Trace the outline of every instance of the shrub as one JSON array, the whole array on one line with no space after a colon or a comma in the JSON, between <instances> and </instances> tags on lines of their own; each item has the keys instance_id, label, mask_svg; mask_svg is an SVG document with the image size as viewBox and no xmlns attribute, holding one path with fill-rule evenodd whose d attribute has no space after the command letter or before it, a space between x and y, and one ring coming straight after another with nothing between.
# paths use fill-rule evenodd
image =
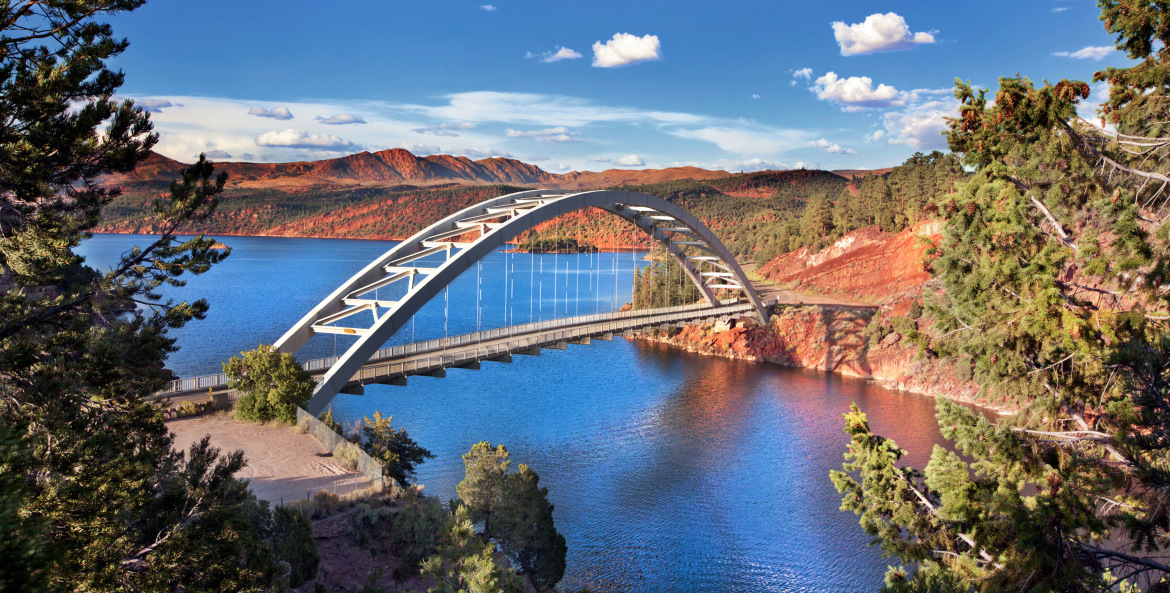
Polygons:
<instances>
[{"instance_id":1,"label":"shrub","mask_svg":"<svg viewBox=\"0 0 1170 593\"><path fill-rule=\"evenodd\" d=\"M311 375L303 369L291 354L279 352L273 346L261 344L256 349L241 353L240 357L233 357L222 366L228 381L228 386L239 391L241 395L237 404L237 417L247 421L260 422L277 419L287 424L295 424L297 407L307 402L311 396L314 385Z\"/></svg>"},{"instance_id":2,"label":"shrub","mask_svg":"<svg viewBox=\"0 0 1170 593\"><path fill-rule=\"evenodd\" d=\"M199 414L199 408L193 401L182 401L178 407L178 416L181 417L193 416Z\"/></svg>"},{"instance_id":3,"label":"shrub","mask_svg":"<svg viewBox=\"0 0 1170 593\"><path fill-rule=\"evenodd\" d=\"M440 543L441 536L448 526L449 516L441 503L431 498L417 498L407 503L391 520L390 533L396 556L402 563L396 570L396 575L400 577L416 573L423 560L436 552Z\"/></svg>"},{"instance_id":4,"label":"shrub","mask_svg":"<svg viewBox=\"0 0 1170 593\"><path fill-rule=\"evenodd\" d=\"M334 451L334 455L342 466L351 471L356 471L358 467L360 458L360 451L357 446L347 442Z\"/></svg>"},{"instance_id":5,"label":"shrub","mask_svg":"<svg viewBox=\"0 0 1170 593\"><path fill-rule=\"evenodd\" d=\"M289 564L289 586L295 587L308 580L316 577L319 560L316 544L313 538L311 522L302 512L294 507L277 506L273 514L273 548L276 558Z\"/></svg>"},{"instance_id":6,"label":"shrub","mask_svg":"<svg viewBox=\"0 0 1170 593\"><path fill-rule=\"evenodd\" d=\"M332 411L331 404L325 412L321 413L318 419L329 428L338 434L344 437L345 433L342 425L335 420Z\"/></svg>"}]
</instances>

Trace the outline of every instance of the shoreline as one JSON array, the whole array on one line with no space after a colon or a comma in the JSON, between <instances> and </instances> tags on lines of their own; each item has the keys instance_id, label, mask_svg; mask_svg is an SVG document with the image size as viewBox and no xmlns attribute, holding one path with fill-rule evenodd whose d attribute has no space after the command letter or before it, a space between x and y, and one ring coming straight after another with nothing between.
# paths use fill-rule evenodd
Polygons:
<instances>
[{"instance_id":1,"label":"shoreline","mask_svg":"<svg viewBox=\"0 0 1170 593\"><path fill-rule=\"evenodd\" d=\"M802 332L805 328L793 319L801 314L818 313L821 308L814 305L799 308L799 312L786 311L783 315L774 314L768 327L744 327L754 323L754 319L737 327L729 327L721 331L718 325L689 326L668 336L657 335L657 329L653 332L636 332L630 340L638 340L700 355L821 372L870 382L886 389L934 398L943 397L1002 416L1013 416L1018 410L990 402L981 396L982 390L974 383L954 376L954 367L950 362L936 359L932 361L916 358L917 349L894 343L880 343L870 372L861 372L855 357L858 351L867 351L861 344L839 349L807 334L825 335L823 328L817 332Z\"/></svg>"}]
</instances>

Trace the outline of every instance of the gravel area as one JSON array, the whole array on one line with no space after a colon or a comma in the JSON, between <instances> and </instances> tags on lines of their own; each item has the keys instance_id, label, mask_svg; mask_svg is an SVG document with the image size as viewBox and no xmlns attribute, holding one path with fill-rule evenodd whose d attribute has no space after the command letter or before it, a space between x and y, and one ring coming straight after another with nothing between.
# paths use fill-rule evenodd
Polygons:
<instances>
[{"instance_id":1,"label":"gravel area","mask_svg":"<svg viewBox=\"0 0 1170 593\"><path fill-rule=\"evenodd\" d=\"M309 497L323 490L340 495L369 487L371 481L361 474L347 470L338 464L322 444L311 435L298 433L294 427L279 425L260 425L238 421L225 412L168 421L167 426L175 436L174 448L185 450L205 436L210 434L212 445L226 453L236 450L243 450L247 465L235 476L249 481L251 489L257 497L277 504Z\"/></svg>"}]
</instances>

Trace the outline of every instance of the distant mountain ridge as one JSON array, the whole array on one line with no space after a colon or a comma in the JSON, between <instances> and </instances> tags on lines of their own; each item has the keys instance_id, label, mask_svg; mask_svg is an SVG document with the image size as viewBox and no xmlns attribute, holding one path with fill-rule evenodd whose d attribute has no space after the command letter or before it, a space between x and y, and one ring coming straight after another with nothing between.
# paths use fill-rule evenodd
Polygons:
<instances>
[{"instance_id":1,"label":"distant mountain ridge","mask_svg":"<svg viewBox=\"0 0 1170 593\"><path fill-rule=\"evenodd\" d=\"M284 163L215 162L217 170L229 173L229 187L248 189L277 189L281 190L337 188L396 185L428 186L450 184L479 185L496 184L519 185L540 185L546 187L582 189L632 184L645 184L684 179L699 180L729 177L729 172L691 167L634 170L612 169L600 172L574 172L555 174L515 159L496 157L476 160L448 155L416 156L403 148L374 152L363 152L332 159ZM127 192L164 191L186 164L153 152L131 173L108 177L107 184L122 186Z\"/></svg>"}]
</instances>

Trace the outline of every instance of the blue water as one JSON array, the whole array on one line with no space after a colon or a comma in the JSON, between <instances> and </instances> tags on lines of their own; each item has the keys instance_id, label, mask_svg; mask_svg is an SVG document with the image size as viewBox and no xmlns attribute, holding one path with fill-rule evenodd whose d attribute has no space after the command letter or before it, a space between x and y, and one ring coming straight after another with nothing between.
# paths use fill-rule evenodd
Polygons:
<instances>
[{"instance_id":1,"label":"blue water","mask_svg":"<svg viewBox=\"0 0 1170 593\"><path fill-rule=\"evenodd\" d=\"M570 551L564 587L588 587L596 591L794 591L857 592L878 590L889 561L869 546L855 516L837 511L840 501L826 474L839 467L846 442L841 415L854 400L868 412L872 427L910 450L909 462L922 465L940 438L933 417L933 400L831 375L701 356L619 338L530 357L517 356L511 365L485 363L481 371L450 370L446 379L411 377L408 387L367 386L365 396L338 396L332 408L345 421L380 410L438 457L421 465L417 478L429 495L450 499L462 474L461 455L480 440L506 444L515 463L527 463L542 477ZM181 350L167 362L180 375L218 372L220 362L238 351L273 341L338 284L394 244L372 241L232 237L225 240L234 250L225 262L171 295L184 298L204 297L212 304L208 318L175 332ZM455 334L494 327L536 319L610 310L628 301L634 265L645 265L639 253L544 256L495 253L452 285L445 306L441 296L416 315L415 339ZM79 250L99 269L111 266L119 254L144 237L98 235ZM332 337L313 341L297 354L306 359L333 354ZM409 326L392 343L409 340Z\"/></svg>"}]
</instances>

